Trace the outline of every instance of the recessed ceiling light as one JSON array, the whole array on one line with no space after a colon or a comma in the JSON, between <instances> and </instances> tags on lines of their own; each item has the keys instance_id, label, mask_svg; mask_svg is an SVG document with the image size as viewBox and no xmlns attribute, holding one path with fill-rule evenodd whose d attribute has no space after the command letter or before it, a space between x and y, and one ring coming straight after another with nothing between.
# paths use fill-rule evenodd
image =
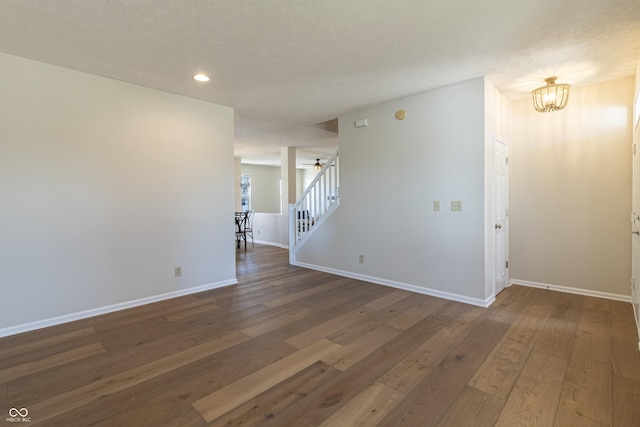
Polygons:
<instances>
[{"instance_id":1,"label":"recessed ceiling light","mask_svg":"<svg viewBox=\"0 0 640 427\"><path fill-rule=\"evenodd\" d=\"M199 73L200 74L195 74L193 77L193 79L199 82L208 82L210 79L207 75Z\"/></svg>"}]
</instances>

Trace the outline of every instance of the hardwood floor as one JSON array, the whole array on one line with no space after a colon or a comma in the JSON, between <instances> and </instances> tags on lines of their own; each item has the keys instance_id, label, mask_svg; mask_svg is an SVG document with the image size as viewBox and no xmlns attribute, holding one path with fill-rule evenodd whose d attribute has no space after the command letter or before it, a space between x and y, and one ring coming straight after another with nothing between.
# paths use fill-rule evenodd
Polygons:
<instances>
[{"instance_id":1,"label":"hardwood floor","mask_svg":"<svg viewBox=\"0 0 640 427\"><path fill-rule=\"evenodd\" d=\"M68 426L342 426L622 426L640 426L640 357L631 304L517 286L505 289L491 307L486 309L290 266L286 250L257 245L238 251L238 285L192 295L1 339L0 351L0 425L26 425L10 421L9 408L27 408L32 425Z\"/></svg>"}]
</instances>

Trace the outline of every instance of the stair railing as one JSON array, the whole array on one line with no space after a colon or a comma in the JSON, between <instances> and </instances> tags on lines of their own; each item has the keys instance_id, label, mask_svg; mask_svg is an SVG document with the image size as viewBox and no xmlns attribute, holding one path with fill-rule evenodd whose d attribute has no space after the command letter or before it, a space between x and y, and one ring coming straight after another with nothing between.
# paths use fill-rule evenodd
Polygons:
<instances>
[{"instance_id":1,"label":"stair railing","mask_svg":"<svg viewBox=\"0 0 640 427\"><path fill-rule=\"evenodd\" d=\"M295 203L290 205L289 214L289 251L293 254L302 241L309 236L326 217L336 208L339 203L338 158L338 150L325 164L314 179Z\"/></svg>"}]
</instances>

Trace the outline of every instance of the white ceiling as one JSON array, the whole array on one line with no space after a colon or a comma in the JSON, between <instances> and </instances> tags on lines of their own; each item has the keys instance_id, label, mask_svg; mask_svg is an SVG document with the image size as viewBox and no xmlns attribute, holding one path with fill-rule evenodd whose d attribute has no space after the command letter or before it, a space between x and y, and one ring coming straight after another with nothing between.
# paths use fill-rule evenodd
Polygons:
<instances>
[{"instance_id":1,"label":"white ceiling","mask_svg":"<svg viewBox=\"0 0 640 427\"><path fill-rule=\"evenodd\" d=\"M0 52L11 54L233 107L236 114L236 153L247 162L267 164L279 163L280 146L299 146L299 163L309 163L336 150L338 134L315 125L330 120L347 111L485 75L509 98L525 96L551 74L559 76L558 82L581 86L633 75L640 50L640 0L526 0L225 0L1 0L0 5ZM196 83L190 78L196 72L205 72L212 78L208 84Z\"/></svg>"}]
</instances>

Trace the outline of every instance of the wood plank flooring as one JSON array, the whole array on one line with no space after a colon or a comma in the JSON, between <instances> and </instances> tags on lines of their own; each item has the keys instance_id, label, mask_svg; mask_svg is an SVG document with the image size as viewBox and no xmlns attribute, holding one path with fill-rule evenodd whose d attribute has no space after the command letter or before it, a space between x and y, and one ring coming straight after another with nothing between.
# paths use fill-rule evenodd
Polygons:
<instances>
[{"instance_id":1,"label":"wood plank flooring","mask_svg":"<svg viewBox=\"0 0 640 427\"><path fill-rule=\"evenodd\" d=\"M11 418L9 409L28 409L29 425L68 426L374 426L640 426L640 358L631 304L517 286L505 289L492 306L486 309L290 266L286 250L259 245L237 252L238 285L192 295L0 339L0 425L26 425Z\"/></svg>"}]
</instances>

